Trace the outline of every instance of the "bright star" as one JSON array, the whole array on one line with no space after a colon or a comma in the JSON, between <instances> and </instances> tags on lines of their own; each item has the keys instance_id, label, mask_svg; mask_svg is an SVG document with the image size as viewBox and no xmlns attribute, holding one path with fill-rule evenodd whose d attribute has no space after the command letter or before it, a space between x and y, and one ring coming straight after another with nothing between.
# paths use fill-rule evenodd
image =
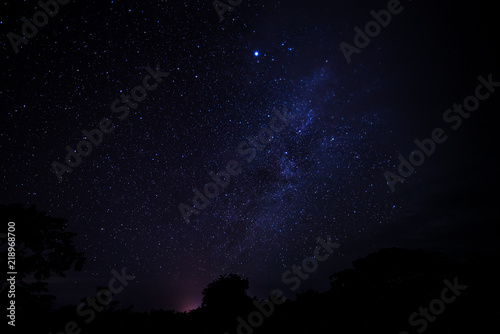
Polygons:
<instances>
[{"instance_id":1,"label":"bright star","mask_svg":"<svg viewBox=\"0 0 500 334\"><path fill-rule=\"evenodd\" d=\"M257 52L256 50L254 53L255 56L258 56L259 54L258 50Z\"/></svg>"}]
</instances>

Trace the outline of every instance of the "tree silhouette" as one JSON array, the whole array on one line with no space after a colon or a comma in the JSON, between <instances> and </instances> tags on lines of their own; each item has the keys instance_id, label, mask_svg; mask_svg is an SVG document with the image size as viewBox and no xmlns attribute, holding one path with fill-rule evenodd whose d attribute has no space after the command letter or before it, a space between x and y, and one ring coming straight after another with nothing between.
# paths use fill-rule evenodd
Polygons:
<instances>
[{"instance_id":1,"label":"tree silhouette","mask_svg":"<svg viewBox=\"0 0 500 334\"><path fill-rule=\"evenodd\" d=\"M83 253L77 251L72 239L76 234L66 231L67 224L65 219L49 217L43 212L37 211L35 207L25 208L17 203L9 205L0 205L0 214L5 222L15 222L15 258L16 284L16 303L17 319L20 323L29 324L34 317L41 317L43 312L49 311L55 298L56 297L43 293L47 291L47 283L43 281L54 276L64 277L66 271L73 267L76 271L80 271L85 260ZM8 241L4 238L0 246L0 263L7 263L8 251ZM1 294L5 296L9 288L6 271L2 272Z\"/></svg>"},{"instance_id":2,"label":"tree silhouette","mask_svg":"<svg viewBox=\"0 0 500 334\"><path fill-rule=\"evenodd\" d=\"M202 307L218 309L224 309L228 306L232 306L237 305L251 301L251 298L246 294L249 287L249 281L231 273L228 275L221 275L218 279L208 284L202 293L203 297L202 302Z\"/></svg>"},{"instance_id":3,"label":"tree silhouette","mask_svg":"<svg viewBox=\"0 0 500 334\"><path fill-rule=\"evenodd\" d=\"M252 307L252 300L247 294L249 283L248 279L244 279L237 275L232 273L223 275L207 285L203 292L202 305L198 312L193 312L192 317L193 322L199 322L205 325L200 328L195 328L195 332L211 332L222 333L225 331L234 329L236 325L236 317L246 315Z\"/></svg>"}]
</instances>

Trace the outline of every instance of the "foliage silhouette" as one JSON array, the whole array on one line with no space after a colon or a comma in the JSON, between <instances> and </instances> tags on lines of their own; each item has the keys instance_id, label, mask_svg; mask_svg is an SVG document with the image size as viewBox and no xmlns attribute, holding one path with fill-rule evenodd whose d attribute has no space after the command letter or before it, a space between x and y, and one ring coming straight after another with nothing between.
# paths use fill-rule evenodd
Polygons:
<instances>
[{"instance_id":1,"label":"foliage silhouette","mask_svg":"<svg viewBox=\"0 0 500 334\"><path fill-rule=\"evenodd\" d=\"M25 323L23 331L45 332L63 329L66 322L73 320L80 321L82 333L107 334L111 332L128 333L183 333L244 334L290 333L305 334L329 331L337 333L354 333L373 332L396 333L406 331L412 334L419 333L409 323L409 317L421 307L427 307L432 300L440 298L446 279L452 282L456 276L460 284L467 285L467 289L451 304L446 305L445 311L428 324L425 334L444 333L498 332L500 320L500 292L497 287L499 276L500 254L474 254L464 263L449 262L437 253L395 248L383 249L354 261L352 267L330 275L330 289L322 292L307 290L297 293L296 301L288 300L280 305L275 305L272 315L268 316L260 327L242 331L237 318L246 319L251 312L255 312L257 299L248 296L249 280L232 273L219 276L202 291L202 306L189 312L179 312L172 310L153 310L149 312L135 312L132 307L120 309L115 302L104 310L93 322L86 324L74 315L76 306L66 306L49 312L50 296L41 295L45 288L44 279L57 275L62 276L70 267L81 268L84 259L83 254L77 252L71 240L75 235L65 231L65 220L48 217L34 208L24 209L19 206L2 207L0 211L11 220L16 221L16 229L19 242L18 248L20 272L23 278L19 289L30 310L30 318L18 318ZM6 293L4 283L1 292Z\"/></svg>"},{"instance_id":2,"label":"foliage silhouette","mask_svg":"<svg viewBox=\"0 0 500 334\"><path fill-rule=\"evenodd\" d=\"M47 283L44 281L54 276L65 277L65 272L73 268L80 271L85 260L83 253L77 251L72 240L76 234L66 231L67 223L65 219L51 217L39 211L33 206L26 208L18 204L0 205L0 216L7 222L15 222L15 256L16 286L15 296L16 306L16 327L21 327L39 319L44 319L52 306L55 297L47 293ZM7 263L8 251L8 242L5 238L0 245L0 263ZM6 271L2 271L3 276L0 294L6 297L9 287L6 281L7 277Z\"/></svg>"}]
</instances>

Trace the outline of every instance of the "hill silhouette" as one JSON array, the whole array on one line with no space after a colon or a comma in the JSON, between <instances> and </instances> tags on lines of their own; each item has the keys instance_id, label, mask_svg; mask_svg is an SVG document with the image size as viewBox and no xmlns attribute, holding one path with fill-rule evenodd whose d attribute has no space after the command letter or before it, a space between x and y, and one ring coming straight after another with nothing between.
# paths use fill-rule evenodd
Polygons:
<instances>
[{"instance_id":1,"label":"hill silhouette","mask_svg":"<svg viewBox=\"0 0 500 334\"><path fill-rule=\"evenodd\" d=\"M500 260L500 254L475 254L462 263L448 261L438 253L397 248L383 249L354 261L351 268L330 275L330 289L321 292L308 290L297 294L295 300L282 301L270 295L270 300L260 300L248 296L249 280L232 273L219 276L203 290L202 306L189 312L179 312L172 310L152 310L148 312L135 312L132 307L121 307L116 301L108 304L95 320L76 329L66 324L75 317L76 304L51 310L53 296L44 294L45 284L42 280L55 275L63 276L70 267L81 268L84 260L83 255L75 250L71 240L74 235L65 231L65 221L49 217L33 208L25 209L18 206L0 206L3 215L16 215L17 225L26 237L19 253L24 262L23 275L19 284L19 303L26 306L19 308L17 332L58 333L212 333L217 334L232 333L317 333L326 331L334 333L459 333L486 333L498 327L500 319L500 292L498 288ZM0 247L2 260L6 257L6 247L4 242ZM6 293L7 283L2 283L2 293Z\"/></svg>"}]
</instances>

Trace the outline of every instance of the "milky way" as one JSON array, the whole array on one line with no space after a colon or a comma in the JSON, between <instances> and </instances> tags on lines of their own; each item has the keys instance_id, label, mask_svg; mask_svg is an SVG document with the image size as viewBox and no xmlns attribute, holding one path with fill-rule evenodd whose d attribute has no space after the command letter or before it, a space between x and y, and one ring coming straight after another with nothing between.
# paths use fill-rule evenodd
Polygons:
<instances>
[{"instance_id":1,"label":"milky way","mask_svg":"<svg viewBox=\"0 0 500 334\"><path fill-rule=\"evenodd\" d=\"M203 288L221 274L233 272L250 279L251 293L266 296L272 287L281 285L281 273L311 253L318 237L330 236L341 244L337 257L326 265L325 276L346 267L352 258L378 245L376 240L348 252L344 248L355 238L368 238L406 214L417 201L409 200L431 176L424 171L422 177L415 176L399 195L391 195L383 176L384 169L397 169L397 155L408 150L414 138L427 133L444 107L484 68L476 68L469 74L455 71L468 62L453 56L456 49L452 26L430 26L427 31L412 31L419 14L428 13L424 4L415 4L392 22L381 35L348 65L338 46L340 42L352 38L352 29L369 19L368 12L377 7L368 2L352 4L345 1L304 4L297 2L244 2L220 20L210 1L169 2L171 1L90 1L69 3L27 44L14 53L6 37L2 45L3 81L0 93L3 102L2 151L5 157L2 202L32 204L52 215L67 218L88 261L81 273L70 273L67 280L53 288L65 302L75 303L109 280L110 270L126 267L136 276L123 300L143 308L160 307L185 310L199 305ZM115 128L89 156L60 182L51 167L52 161L64 161L66 144L74 147L83 137L81 130L95 128L103 117L112 117ZM218 196L186 224L178 207L180 203L192 204L193 188L201 189L211 179L208 173L222 171L231 159L238 161L242 170ZM158 66L170 74L122 121L109 109L114 99L141 83L148 66ZM293 114L293 119L248 162L238 151L238 145L267 126L274 115L273 108ZM33 15L37 4L6 2L0 21L2 32L21 31L21 16ZM318 275L310 279L312 287L324 288L328 278ZM446 49L431 59L428 51ZM460 82L459 88L444 85L450 81ZM435 10L446 16L445 6Z\"/></svg>"}]
</instances>

